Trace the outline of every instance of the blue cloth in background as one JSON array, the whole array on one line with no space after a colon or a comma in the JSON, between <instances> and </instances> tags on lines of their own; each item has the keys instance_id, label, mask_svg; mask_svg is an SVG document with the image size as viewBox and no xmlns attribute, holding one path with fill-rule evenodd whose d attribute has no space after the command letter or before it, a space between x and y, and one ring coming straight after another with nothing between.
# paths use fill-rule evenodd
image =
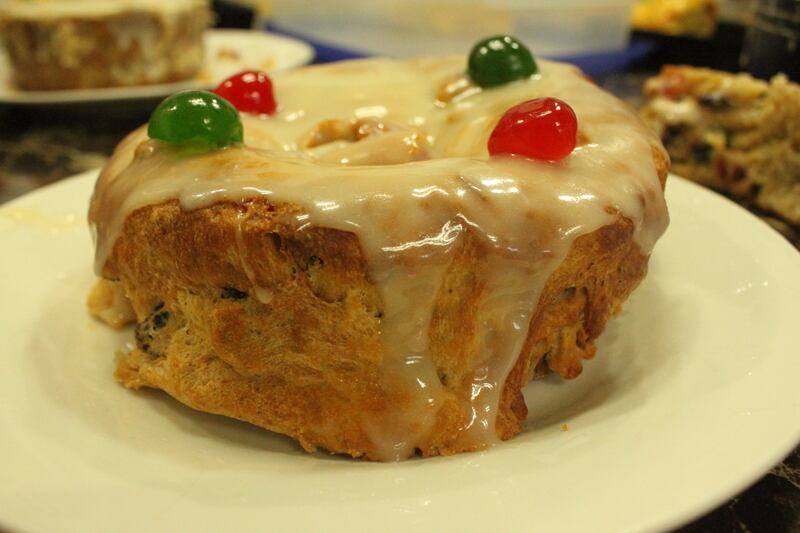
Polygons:
<instances>
[{"instance_id":1,"label":"blue cloth in background","mask_svg":"<svg viewBox=\"0 0 800 533\"><path fill-rule=\"evenodd\" d=\"M628 69L633 65L643 60L653 51L654 47L650 42L639 41L630 43L627 48L622 50L598 52L576 56L565 56L553 58L557 60L572 63L578 66L589 76L595 78L601 78L606 75Z\"/></svg>"},{"instance_id":2,"label":"blue cloth in background","mask_svg":"<svg viewBox=\"0 0 800 533\"><path fill-rule=\"evenodd\" d=\"M270 32L283 35L301 40L311 45L315 51L314 64L326 63L350 59L369 57L371 54L332 46L291 30L288 30L272 22L267 22L263 25L263 29Z\"/></svg>"},{"instance_id":3,"label":"blue cloth in background","mask_svg":"<svg viewBox=\"0 0 800 533\"><path fill-rule=\"evenodd\" d=\"M572 56L561 56L551 58L561 61L572 63L578 66L590 77L601 77L611 73L622 71L634 64L643 60L654 50L654 43L640 40L632 42L626 49L611 51L602 51ZM360 51L333 46L279 26L273 23L267 22L264 26L265 30L299 39L308 43L314 48L316 53L314 61L315 64L368 57L373 54L364 51Z\"/></svg>"}]
</instances>

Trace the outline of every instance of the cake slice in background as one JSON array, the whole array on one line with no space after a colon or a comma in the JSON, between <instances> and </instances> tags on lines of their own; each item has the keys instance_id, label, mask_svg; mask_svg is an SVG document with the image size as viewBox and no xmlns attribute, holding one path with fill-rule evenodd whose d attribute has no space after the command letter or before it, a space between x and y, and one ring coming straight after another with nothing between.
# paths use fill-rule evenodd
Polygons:
<instances>
[{"instance_id":1,"label":"cake slice in background","mask_svg":"<svg viewBox=\"0 0 800 533\"><path fill-rule=\"evenodd\" d=\"M644 92L648 100L640 115L661 137L672 158L672 169L674 173L715 189L778 217L793 228L778 227L795 239L800 225L800 86L787 80L784 75L777 75L768 82L756 79L747 74L732 74L709 69L684 66L665 66L659 75L647 81Z\"/></svg>"},{"instance_id":2,"label":"cake slice in background","mask_svg":"<svg viewBox=\"0 0 800 533\"><path fill-rule=\"evenodd\" d=\"M154 0L131 0L113 1L91 0L72 1L38 0L11 0L0 5L0 42L5 49L12 69L13 82L17 88L27 90L58 90L145 85L186 80L195 76L203 63L203 34L212 19L206 0L171 0L165 3Z\"/></svg>"}]
</instances>

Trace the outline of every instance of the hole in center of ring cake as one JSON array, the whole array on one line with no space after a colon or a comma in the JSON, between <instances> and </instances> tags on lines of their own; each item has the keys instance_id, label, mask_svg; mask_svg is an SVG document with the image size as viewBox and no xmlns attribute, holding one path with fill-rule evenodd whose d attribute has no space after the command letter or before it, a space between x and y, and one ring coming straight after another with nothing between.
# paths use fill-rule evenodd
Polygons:
<instances>
[{"instance_id":1,"label":"hole in center of ring cake","mask_svg":"<svg viewBox=\"0 0 800 533\"><path fill-rule=\"evenodd\" d=\"M360 119L330 119L319 122L305 137L299 146L319 162L351 166L374 165L392 165L432 159L430 138L422 128L393 123L374 118Z\"/></svg>"}]
</instances>

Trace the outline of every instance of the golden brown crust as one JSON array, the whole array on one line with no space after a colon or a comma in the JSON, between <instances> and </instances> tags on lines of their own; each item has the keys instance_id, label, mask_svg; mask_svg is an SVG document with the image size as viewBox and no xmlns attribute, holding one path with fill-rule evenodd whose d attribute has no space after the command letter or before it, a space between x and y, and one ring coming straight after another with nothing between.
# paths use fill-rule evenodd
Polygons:
<instances>
[{"instance_id":1,"label":"golden brown crust","mask_svg":"<svg viewBox=\"0 0 800 533\"><path fill-rule=\"evenodd\" d=\"M187 213L174 201L142 208L130 214L103 273L106 278L119 280L131 299L138 318L136 349L119 357L116 378L131 388L156 387L197 409L237 418L296 438L306 450L323 449L356 457L378 458L366 427L410 399L379 385L382 354L380 339L381 300L369 273L357 238L351 233L316 227L298 233L282 222L300 208L289 204L273 204L261 198L237 203L223 202ZM523 351L505 382L495 432L503 440L521 431L527 412L520 389L536 374L548 369L568 379L580 374L582 360L594 356L594 342L607 321L646 274L647 260L633 239L634 225L619 214L614 223L576 239L567 257L545 285ZM481 447L456 440L465 424L472 377L471 369L477 305L482 295L485 248L475 235L467 233L454 257L437 296L429 335L430 349L445 391L432 435L419 448L423 455L452 454ZM653 150L663 185L668 163L662 149Z\"/></svg>"}]
</instances>

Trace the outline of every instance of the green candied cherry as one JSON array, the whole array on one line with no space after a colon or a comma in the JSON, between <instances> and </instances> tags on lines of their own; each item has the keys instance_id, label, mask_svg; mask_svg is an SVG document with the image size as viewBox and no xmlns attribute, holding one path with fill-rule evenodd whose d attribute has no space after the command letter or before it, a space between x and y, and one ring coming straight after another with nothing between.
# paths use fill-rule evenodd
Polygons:
<instances>
[{"instance_id":1,"label":"green candied cherry","mask_svg":"<svg viewBox=\"0 0 800 533\"><path fill-rule=\"evenodd\" d=\"M538 72L538 67L528 48L513 37L506 35L499 35L479 41L473 48L469 56L467 74L478 85L485 88L497 86L528 77Z\"/></svg>"},{"instance_id":2,"label":"green candied cherry","mask_svg":"<svg viewBox=\"0 0 800 533\"><path fill-rule=\"evenodd\" d=\"M243 129L239 114L235 107L225 99L208 91L190 90L174 94L165 99L151 115L148 127L148 134L151 138L178 145L189 145L211 149L219 148L243 141Z\"/></svg>"}]
</instances>

